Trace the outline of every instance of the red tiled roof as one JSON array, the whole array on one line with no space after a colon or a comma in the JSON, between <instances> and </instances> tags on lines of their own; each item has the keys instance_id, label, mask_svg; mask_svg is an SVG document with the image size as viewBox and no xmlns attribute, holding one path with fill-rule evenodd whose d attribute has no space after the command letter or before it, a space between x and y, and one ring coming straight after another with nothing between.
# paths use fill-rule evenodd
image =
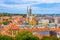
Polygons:
<instances>
[{"instance_id":1,"label":"red tiled roof","mask_svg":"<svg viewBox=\"0 0 60 40\"><path fill-rule=\"evenodd\" d=\"M0 20L0 22L5 22L2 20Z\"/></svg>"},{"instance_id":2,"label":"red tiled roof","mask_svg":"<svg viewBox=\"0 0 60 40\"><path fill-rule=\"evenodd\" d=\"M10 29L7 27L5 27L1 30L8 31Z\"/></svg>"},{"instance_id":3,"label":"red tiled roof","mask_svg":"<svg viewBox=\"0 0 60 40\"><path fill-rule=\"evenodd\" d=\"M13 25L11 25L10 28L10 30L19 30L19 26Z\"/></svg>"}]
</instances>

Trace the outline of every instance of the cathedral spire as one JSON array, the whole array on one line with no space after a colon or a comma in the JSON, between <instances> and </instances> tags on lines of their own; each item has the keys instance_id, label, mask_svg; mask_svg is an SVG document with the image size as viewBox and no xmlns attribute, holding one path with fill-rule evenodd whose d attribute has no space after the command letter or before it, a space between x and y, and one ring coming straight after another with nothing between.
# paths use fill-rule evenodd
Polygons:
<instances>
[{"instance_id":1,"label":"cathedral spire","mask_svg":"<svg viewBox=\"0 0 60 40\"><path fill-rule=\"evenodd\" d=\"M28 7L27 5L27 18L29 16Z\"/></svg>"},{"instance_id":2,"label":"cathedral spire","mask_svg":"<svg viewBox=\"0 0 60 40\"><path fill-rule=\"evenodd\" d=\"M29 12L30 17L32 13L32 11L31 7L30 5Z\"/></svg>"},{"instance_id":3,"label":"cathedral spire","mask_svg":"<svg viewBox=\"0 0 60 40\"><path fill-rule=\"evenodd\" d=\"M27 15L28 13L28 5L27 7Z\"/></svg>"},{"instance_id":4,"label":"cathedral spire","mask_svg":"<svg viewBox=\"0 0 60 40\"><path fill-rule=\"evenodd\" d=\"M30 5L29 9L27 5L27 17L32 15L32 10Z\"/></svg>"}]
</instances>

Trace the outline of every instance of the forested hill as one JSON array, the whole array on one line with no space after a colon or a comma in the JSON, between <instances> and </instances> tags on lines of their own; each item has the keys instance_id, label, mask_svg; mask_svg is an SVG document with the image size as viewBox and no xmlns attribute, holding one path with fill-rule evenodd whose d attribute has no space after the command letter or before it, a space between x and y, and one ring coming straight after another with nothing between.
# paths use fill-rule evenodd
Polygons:
<instances>
[{"instance_id":1,"label":"forested hill","mask_svg":"<svg viewBox=\"0 0 60 40\"><path fill-rule=\"evenodd\" d=\"M25 14L21 14L15 13L17 14L9 13L0 13L0 16L11 16L16 15L20 15L24 17L27 15ZM34 14L32 15L43 16L60 16L60 14Z\"/></svg>"},{"instance_id":2,"label":"forested hill","mask_svg":"<svg viewBox=\"0 0 60 40\"><path fill-rule=\"evenodd\" d=\"M5 13L0 13L0 16L11 16L16 15L20 15L25 17L27 15L25 14L17 14Z\"/></svg>"}]
</instances>

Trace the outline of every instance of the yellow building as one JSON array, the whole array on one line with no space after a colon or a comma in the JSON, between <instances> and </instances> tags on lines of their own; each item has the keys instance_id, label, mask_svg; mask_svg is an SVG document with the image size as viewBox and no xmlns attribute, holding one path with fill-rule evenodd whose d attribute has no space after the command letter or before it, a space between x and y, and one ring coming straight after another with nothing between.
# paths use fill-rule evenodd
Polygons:
<instances>
[{"instance_id":1,"label":"yellow building","mask_svg":"<svg viewBox=\"0 0 60 40\"><path fill-rule=\"evenodd\" d=\"M36 21L33 20L29 22L29 25L36 25Z\"/></svg>"}]
</instances>

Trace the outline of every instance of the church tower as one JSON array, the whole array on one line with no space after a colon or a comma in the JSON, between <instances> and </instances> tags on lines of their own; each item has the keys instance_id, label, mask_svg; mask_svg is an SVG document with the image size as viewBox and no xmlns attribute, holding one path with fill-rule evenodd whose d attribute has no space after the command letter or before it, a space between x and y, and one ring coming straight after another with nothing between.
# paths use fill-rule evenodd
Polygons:
<instances>
[{"instance_id":1,"label":"church tower","mask_svg":"<svg viewBox=\"0 0 60 40\"><path fill-rule=\"evenodd\" d=\"M32 21L32 17L33 18L31 6L28 8L27 6L27 18L29 18L29 21Z\"/></svg>"},{"instance_id":2,"label":"church tower","mask_svg":"<svg viewBox=\"0 0 60 40\"><path fill-rule=\"evenodd\" d=\"M36 25L36 21L33 20L34 15L33 17L32 12L31 6L28 8L27 6L27 16L29 25L33 25L31 26Z\"/></svg>"},{"instance_id":3,"label":"church tower","mask_svg":"<svg viewBox=\"0 0 60 40\"><path fill-rule=\"evenodd\" d=\"M27 6L27 17L32 16L32 12L31 5L29 9Z\"/></svg>"},{"instance_id":4,"label":"church tower","mask_svg":"<svg viewBox=\"0 0 60 40\"><path fill-rule=\"evenodd\" d=\"M30 5L29 12L29 16L33 15L32 14L32 10Z\"/></svg>"},{"instance_id":5,"label":"church tower","mask_svg":"<svg viewBox=\"0 0 60 40\"><path fill-rule=\"evenodd\" d=\"M27 9L27 17L29 17L28 10L28 6Z\"/></svg>"}]
</instances>

